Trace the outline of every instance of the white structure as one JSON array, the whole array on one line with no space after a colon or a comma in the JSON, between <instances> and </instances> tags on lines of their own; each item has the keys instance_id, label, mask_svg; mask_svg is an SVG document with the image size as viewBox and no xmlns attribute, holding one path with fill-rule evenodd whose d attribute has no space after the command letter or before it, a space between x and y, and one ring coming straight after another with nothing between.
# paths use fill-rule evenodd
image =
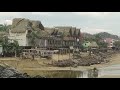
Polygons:
<instances>
[{"instance_id":1,"label":"white structure","mask_svg":"<svg viewBox=\"0 0 120 90\"><path fill-rule=\"evenodd\" d=\"M31 42L30 44L29 40L27 36L29 32L30 33L33 31L31 30L36 30L36 31L40 30L44 30L44 26L42 25L40 21L36 21L23 18L14 18L12 22L12 25L10 30L9 31L9 36L8 37L11 43L12 42L15 40L18 41L19 46L31 46Z\"/></svg>"},{"instance_id":2,"label":"white structure","mask_svg":"<svg viewBox=\"0 0 120 90\"><path fill-rule=\"evenodd\" d=\"M11 30L9 30L9 36L8 37L11 43L12 42L15 40L18 41L19 46L29 46L28 42L27 33L28 35L28 30L24 30L26 31L21 33L17 32L11 32Z\"/></svg>"},{"instance_id":3,"label":"white structure","mask_svg":"<svg viewBox=\"0 0 120 90\"><path fill-rule=\"evenodd\" d=\"M108 38L104 39L104 42L108 43L108 47L110 48L114 46L114 42L117 40L111 38Z\"/></svg>"}]
</instances>

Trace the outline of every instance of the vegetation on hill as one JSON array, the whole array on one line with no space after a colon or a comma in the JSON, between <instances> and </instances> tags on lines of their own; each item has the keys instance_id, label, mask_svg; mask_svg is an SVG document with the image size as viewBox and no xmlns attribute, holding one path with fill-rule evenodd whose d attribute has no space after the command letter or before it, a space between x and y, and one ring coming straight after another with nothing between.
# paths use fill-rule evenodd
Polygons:
<instances>
[{"instance_id":1,"label":"vegetation on hill","mask_svg":"<svg viewBox=\"0 0 120 90\"><path fill-rule=\"evenodd\" d=\"M110 38L118 40L120 40L119 36L111 34L107 32L99 32L101 33L94 34L86 33L82 33L84 38L89 38L94 39L96 35L98 35L102 38L100 39Z\"/></svg>"},{"instance_id":2,"label":"vegetation on hill","mask_svg":"<svg viewBox=\"0 0 120 90\"><path fill-rule=\"evenodd\" d=\"M110 38L118 40L120 39L117 35L114 35L107 32L101 32L93 35L100 35L100 37L104 39L105 38Z\"/></svg>"}]
</instances>

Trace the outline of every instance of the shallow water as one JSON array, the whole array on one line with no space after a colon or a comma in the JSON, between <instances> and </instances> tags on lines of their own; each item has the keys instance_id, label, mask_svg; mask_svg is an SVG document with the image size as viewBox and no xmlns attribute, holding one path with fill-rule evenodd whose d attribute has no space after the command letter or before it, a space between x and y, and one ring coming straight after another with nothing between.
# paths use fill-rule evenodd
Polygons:
<instances>
[{"instance_id":1,"label":"shallow water","mask_svg":"<svg viewBox=\"0 0 120 90\"><path fill-rule=\"evenodd\" d=\"M47 78L99 78L105 75L110 75L108 76L113 75L120 75L120 64L117 65L112 65L110 66L97 69L99 71L95 72L95 71L91 69L91 70L82 71L78 71L66 70L55 70L49 71L41 70L43 71L37 70L36 69L33 73L33 70L26 71L30 74L33 75L35 75L33 74L43 76Z\"/></svg>"},{"instance_id":2,"label":"shallow water","mask_svg":"<svg viewBox=\"0 0 120 90\"><path fill-rule=\"evenodd\" d=\"M120 64L116 64L118 65L112 65L107 67L101 68L99 70L99 77L106 75L110 75L108 76L113 75L120 75Z\"/></svg>"}]
</instances>

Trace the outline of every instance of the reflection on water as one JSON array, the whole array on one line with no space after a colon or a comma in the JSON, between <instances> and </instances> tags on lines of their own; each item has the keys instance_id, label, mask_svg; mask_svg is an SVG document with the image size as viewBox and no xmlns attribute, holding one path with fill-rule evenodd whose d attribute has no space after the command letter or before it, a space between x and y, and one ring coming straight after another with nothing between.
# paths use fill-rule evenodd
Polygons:
<instances>
[{"instance_id":1,"label":"reflection on water","mask_svg":"<svg viewBox=\"0 0 120 90\"><path fill-rule=\"evenodd\" d=\"M99 71L100 69L100 73L101 75L99 76L110 75L120 75L120 64L116 64L118 65L113 65L106 67L100 68Z\"/></svg>"},{"instance_id":2,"label":"reflection on water","mask_svg":"<svg viewBox=\"0 0 120 90\"><path fill-rule=\"evenodd\" d=\"M112 65L108 67L99 68L99 70L95 68L93 69L88 70L81 72L83 71L71 71L73 70L60 71L62 70L58 71L60 70L52 71L34 71L34 74L33 73L33 71L29 71L29 72L31 75L35 75L45 76L47 78L96 78L101 77L105 75L120 75L120 65Z\"/></svg>"},{"instance_id":3,"label":"reflection on water","mask_svg":"<svg viewBox=\"0 0 120 90\"><path fill-rule=\"evenodd\" d=\"M41 71L42 75L44 75L44 77L49 78L76 78L83 77L83 72L79 71L73 71L67 70L69 71ZM39 73L39 75L40 75L40 74Z\"/></svg>"},{"instance_id":4,"label":"reflection on water","mask_svg":"<svg viewBox=\"0 0 120 90\"><path fill-rule=\"evenodd\" d=\"M98 76L98 70L96 69L90 69L90 70L82 72L83 71L74 71L70 70L60 71L62 70L58 71L60 70L52 71L39 71L39 75L42 76L46 77L47 78L97 78Z\"/></svg>"},{"instance_id":5,"label":"reflection on water","mask_svg":"<svg viewBox=\"0 0 120 90\"><path fill-rule=\"evenodd\" d=\"M97 78L98 76L98 70L99 69L96 68L88 70L88 78Z\"/></svg>"}]
</instances>

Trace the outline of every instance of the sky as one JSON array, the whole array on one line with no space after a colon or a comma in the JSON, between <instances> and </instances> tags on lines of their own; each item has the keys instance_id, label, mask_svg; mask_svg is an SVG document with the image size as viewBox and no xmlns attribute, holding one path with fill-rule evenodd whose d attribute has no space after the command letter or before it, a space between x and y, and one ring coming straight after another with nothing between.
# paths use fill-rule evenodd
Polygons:
<instances>
[{"instance_id":1,"label":"sky","mask_svg":"<svg viewBox=\"0 0 120 90\"><path fill-rule=\"evenodd\" d=\"M41 21L41 22L44 26L45 27L63 26L71 26L79 28L81 28L81 32L85 32L93 34L101 32L106 32L120 36L120 30L119 32L120 26L120 12L0 12L0 24L5 24L3 23L12 24L12 19L15 18L25 18L33 20L37 20Z\"/></svg>"}]
</instances>

